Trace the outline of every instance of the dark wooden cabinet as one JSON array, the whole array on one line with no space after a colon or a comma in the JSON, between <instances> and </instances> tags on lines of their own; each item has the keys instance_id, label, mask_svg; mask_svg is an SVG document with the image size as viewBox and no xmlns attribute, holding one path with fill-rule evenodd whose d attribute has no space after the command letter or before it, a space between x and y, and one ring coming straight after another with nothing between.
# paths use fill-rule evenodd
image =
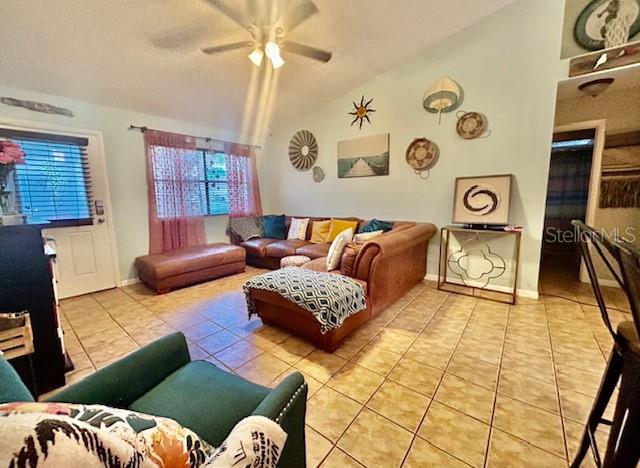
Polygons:
<instances>
[{"instance_id":1,"label":"dark wooden cabinet","mask_svg":"<svg viewBox=\"0 0 640 468\"><path fill-rule=\"evenodd\" d=\"M34 352L32 356L37 393L41 394L65 385L64 362L61 344L58 334L58 326L50 263L49 259L44 252L41 230L43 225L22 225L20 226L0 226L0 312L17 312L26 310L30 313L34 339ZM27 356L10 360L33 393L32 379Z\"/></svg>"}]
</instances>

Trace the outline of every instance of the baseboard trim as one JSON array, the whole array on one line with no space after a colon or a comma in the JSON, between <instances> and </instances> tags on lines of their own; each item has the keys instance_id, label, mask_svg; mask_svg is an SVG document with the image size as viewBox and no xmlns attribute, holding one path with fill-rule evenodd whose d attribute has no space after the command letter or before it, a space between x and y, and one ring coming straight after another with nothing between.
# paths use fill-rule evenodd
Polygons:
<instances>
[{"instance_id":1,"label":"baseboard trim","mask_svg":"<svg viewBox=\"0 0 640 468\"><path fill-rule=\"evenodd\" d=\"M539 299L539 292L534 290L524 289L518 288L515 294L519 297L534 299ZM511 289L507 287L501 286L492 286L492 290L494 290L497 292L510 293ZM437 282L439 277L435 274L428 274L425 276L425 280ZM462 281L459 284L463 285Z\"/></svg>"},{"instance_id":2,"label":"baseboard trim","mask_svg":"<svg viewBox=\"0 0 640 468\"><path fill-rule=\"evenodd\" d=\"M133 285L141 282L142 281L138 278L131 278L127 279L121 280L120 284L122 288L123 287Z\"/></svg>"}]
</instances>

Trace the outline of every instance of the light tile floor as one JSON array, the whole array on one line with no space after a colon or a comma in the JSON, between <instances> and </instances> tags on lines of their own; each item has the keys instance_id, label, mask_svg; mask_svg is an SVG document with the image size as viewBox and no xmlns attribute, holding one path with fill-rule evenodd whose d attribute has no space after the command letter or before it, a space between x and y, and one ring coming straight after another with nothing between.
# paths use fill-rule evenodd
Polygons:
<instances>
[{"instance_id":1,"label":"light tile floor","mask_svg":"<svg viewBox=\"0 0 640 468\"><path fill-rule=\"evenodd\" d=\"M263 325L258 318L248 321L241 284L260 270L250 269L245 273L157 296L140 284L63 301L62 316L67 348L77 369L66 378L70 384L169 332L180 330L186 334L193 359L205 359L262 385L273 386L295 369L303 373L309 385L307 424L307 455L309 467L536 466L545 467L566 466L576 447L611 345L588 288L572 291L554 284L563 297L543 296L537 301L523 299L513 306L437 291L432 283L419 284L387 310L353 334L334 354L328 354L281 330ZM612 290L607 293L616 304L624 305L619 291ZM617 321L628 317L622 312L613 313Z\"/></svg>"}]
</instances>

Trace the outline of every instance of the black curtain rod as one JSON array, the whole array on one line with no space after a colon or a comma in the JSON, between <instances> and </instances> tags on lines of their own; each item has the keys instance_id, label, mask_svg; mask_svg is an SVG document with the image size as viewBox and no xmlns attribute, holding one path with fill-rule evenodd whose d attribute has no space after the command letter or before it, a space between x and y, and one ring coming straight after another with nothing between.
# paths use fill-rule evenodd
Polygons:
<instances>
[{"instance_id":1,"label":"black curtain rod","mask_svg":"<svg viewBox=\"0 0 640 468\"><path fill-rule=\"evenodd\" d=\"M206 141L207 142L211 142L228 143L227 141L209 137L205 137L190 135L185 135L192 138ZM142 133L150 129L145 126L141 126L129 125L128 130L138 131ZM261 149L261 146L248 144L240 144L238 145L244 146L248 146L257 149Z\"/></svg>"}]
</instances>

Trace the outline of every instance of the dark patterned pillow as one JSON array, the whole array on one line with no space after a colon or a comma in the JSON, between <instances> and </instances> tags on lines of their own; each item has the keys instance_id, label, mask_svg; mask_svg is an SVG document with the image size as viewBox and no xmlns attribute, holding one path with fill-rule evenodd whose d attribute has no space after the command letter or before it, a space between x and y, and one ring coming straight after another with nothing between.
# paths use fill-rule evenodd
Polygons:
<instances>
[{"instance_id":1,"label":"dark patterned pillow","mask_svg":"<svg viewBox=\"0 0 640 468\"><path fill-rule=\"evenodd\" d=\"M381 230L384 232L387 232L393 229L393 223L384 221L382 221L375 219L373 219L370 221L362 224L358 232L361 233L371 232Z\"/></svg>"},{"instance_id":2,"label":"dark patterned pillow","mask_svg":"<svg viewBox=\"0 0 640 468\"><path fill-rule=\"evenodd\" d=\"M255 238L259 238L263 236L263 221L262 217L252 216L245 216L247 217L230 218L229 221L228 231L229 235L233 234L243 241L246 241Z\"/></svg>"}]
</instances>

